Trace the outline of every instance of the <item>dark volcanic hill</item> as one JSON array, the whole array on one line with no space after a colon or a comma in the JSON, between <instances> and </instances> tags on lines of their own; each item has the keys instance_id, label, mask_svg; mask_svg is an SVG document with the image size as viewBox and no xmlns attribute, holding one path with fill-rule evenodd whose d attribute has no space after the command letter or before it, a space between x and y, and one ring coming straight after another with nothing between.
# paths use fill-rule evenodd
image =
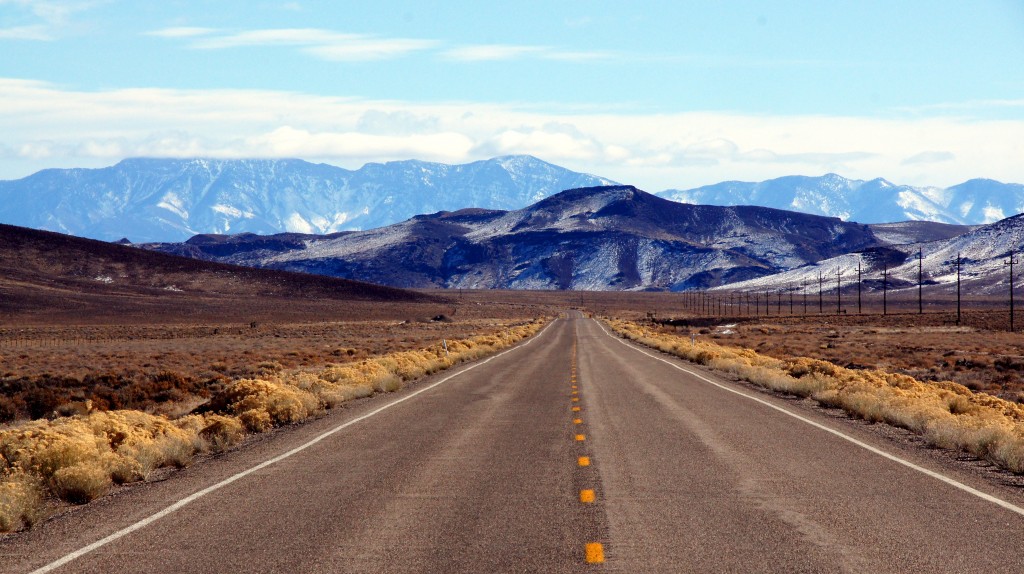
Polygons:
<instances>
[{"instance_id":1,"label":"dark volcanic hill","mask_svg":"<svg viewBox=\"0 0 1024 574\"><path fill-rule=\"evenodd\" d=\"M167 320L208 319L211 313L221 317L232 315L242 317L268 310L276 313L289 305L302 306L305 302L350 304L413 303L437 302L436 298L412 292L360 282L322 276L251 268L179 257L127 246L0 224L0 321L37 317L41 320L59 319L77 322L106 317L160 315Z\"/></svg>"},{"instance_id":2,"label":"dark volcanic hill","mask_svg":"<svg viewBox=\"0 0 1024 574\"><path fill-rule=\"evenodd\" d=\"M867 226L831 218L759 207L694 206L665 200L627 185L570 189L517 211L465 210L418 216L401 223L376 229L325 236L287 234L271 236L197 236L184 243L150 245L161 251L239 264L325 274L402 287L439 287L596 290L681 289L713 286L767 275L837 255L882 244Z\"/></svg>"}]
</instances>

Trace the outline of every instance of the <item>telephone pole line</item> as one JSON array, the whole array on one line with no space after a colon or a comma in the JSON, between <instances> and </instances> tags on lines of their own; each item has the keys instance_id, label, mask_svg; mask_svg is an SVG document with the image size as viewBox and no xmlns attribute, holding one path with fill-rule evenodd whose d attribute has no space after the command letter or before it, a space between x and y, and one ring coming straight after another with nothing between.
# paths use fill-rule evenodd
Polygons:
<instances>
[{"instance_id":1,"label":"telephone pole line","mask_svg":"<svg viewBox=\"0 0 1024 574\"><path fill-rule=\"evenodd\" d=\"M1020 262L1016 260L1015 261L1012 249L1009 253L1009 259L1003 264L1009 266L1009 287L1010 301L1009 299L1010 307L1010 331L1014 333L1014 285L1013 265Z\"/></svg>"}]
</instances>

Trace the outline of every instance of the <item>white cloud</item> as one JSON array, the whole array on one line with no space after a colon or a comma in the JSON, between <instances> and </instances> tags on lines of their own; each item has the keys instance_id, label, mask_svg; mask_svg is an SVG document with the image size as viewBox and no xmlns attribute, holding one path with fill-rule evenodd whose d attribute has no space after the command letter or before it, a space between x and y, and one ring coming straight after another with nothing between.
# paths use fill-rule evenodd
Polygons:
<instances>
[{"instance_id":1,"label":"white cloud","mask_svg":"<svg viewBox=\"0 0 1024 574\"><path fill-rule=\"evenodd\" d=\"M429 40L405 39L385 39L359 38L345 42L311 46L302 51L328 61L353 61L376 60L402 56L411 53L428 49L437 44Z\"/></svg>"},{"instance_id":2,"label":"white cloud","mask_svg":"<svg viewBox=\"0 0 1024 574\"><path fill-rule=\"evenodd\" d=\"M955 154L947 151L925 151L913 155L903 160L900 165L927 164L954 161L956 158Z\"/></svg>"},{"instance_id":3,"label":"white cloud","mask_svg":"<svg viewBox=\"0 0 1024 574\"><path fill-rule=\"evenodd\" d=\"M757 180L793 174L819 175L830 171L861 180L881 177L902 184L948 186L976 177L1024 182L1024 146L1017 134L1024 133L1024 120L970 121L947 117L888 119L820 116L774 116L700 112L668 114L643 114L563 105L557 112L524 106L460 102L430 104L331 97L278 91L134 89L88 92L66 90L48 83L0 78L0 123L5 137L0 152L0 178L21 177L41 168L108 165L128 156L297 157L355 168L365 162L414 158L455 163L514 153L531 154L572 169L594 173L653 191L690 187L732 179Z\"/></svg>"},{"instance_id":4,"label":"white cloud","mask_svg":"<svg viewBox=\"0 0 1024 574\"><path fill-rule=\"evenodd\" d=\"M1024 99L993 99L989 100L972 100L961 102L949 102L909 107L898 108L898 111L906 113L920 113L924 114L928 113L941 111L958 112L976 112L991 109L1018 108L1024 108Z\"/></svg>"},{"instance_id":5,"label":"white cloud","mask_svg":"<svg viewBox=\"0 0 1024 574\"><path fill-rule=\"evenodd\" d=\"M56 39L64 29L70 25L74 14L90 9L100 2L96 1L78 0L0 0L0 7L7 5L12 6L21 14L15 14L20 19L34 22L27 24L0 29L0 39L48 41Z\"/></svg>"},{"instance_id":6,"label":"white cloud","mask_svg":"<svg viewBox=\"0 0 1024 574\"><path fill-rule=\"evenodd\" d=\"M403 136L387 136L350 132L316 132L284 126L267 133L245 139L245 146L250 152L244 155L263 157L367 158L393 157L410 158L424 158L436 160L459 160L465 157L472 145L472 140L462 134L452 133L439 133Z\"/></svg>"},{"instance_id":7,"label":"white cloud","mask_svg":"<svg viewBox=\"0 0 1024 574\"><path fill-rule=\"evenodd\" d=\"M216 33L218 29L199 27L170 27L162 29L151 31L145 34L147 35L166 38L192 38L200 36L204 36Z\"/></svg>"},{"instance_id":8,"label":"white cloud","mask_svg":"<svg viewBox=\"0 0 1024 574\"><path fill-rule=\"evenodd\" d=\"M548 46L501 44L469 45L444 49L442 42L435 39L391 38L362 34L343 33L321 28L277 28L235 31L229 31L199 27L169 27L148 32L147 35L186 41L189 48L211 50L250 47L280 47L293 48L315 57L330 61L360 61L393 58L430 50L438 50L437 54L446 59L467 62L498 61L528 58L576 62L615 58L613 53L601 51L571 51Z\"/></svg>"},{"instance_id":9,"label":"white cloud","mask_svg":"<svg viewBox=\"0 0 1024 574\"><path fill-rule=\"evenodd\" d=\"M401 38L383 38L369 35L341 33L317 28L289 28L250 30L234 32L205 28L180 27L151 31L149 35L189 41L189 47L197 49L214 50L249 47L286 47L295 48L314 57L330 61L362 61L398 57L435 47L438 43L432 40Z\"/></svg>"},{"instance_id":10,"label":"white cloud","mask_svg":"<svg viewBox=\"0 0 1024 574\"><path fill-rule=\"evenodd\" d=\"M359 35L337 33L326 30L310 28L296 28L292 29L268 29L254 30L232 33L223 33L203 38L194 42L193 47L204 49L221 49L238 47L283 45L288 46L303 46L326 45L334 43L342 43L358 39Z\"/></svg>"},{"instance_id":11,"label":"white cloud","mask_svg":"<svg viewBox=\"0 0 1024 574\"><path fill-rule=\"evenodd\" d=\"M527 55L544 53L548 48L536 46L489 44L490 45L479 45L465 46L451 49L444 52L445 56L451 59L465 61L491 61L515 59Z\"/></svg>"},{"instance_id":12,"label":"white cloud","mask_svg":"<svg viewBox=\"0 0 1024 574\"><path fill-rule=\"evenodd\" d=\"M590 51L567 51L545 46L498 44L483 44L479 45L469 45L448 49L441 54L445 57L452 60L471 62L513 60L529 57L541 59L567 61L591 61L601 59L609 59L613 56L608 52Z\"/></svg>"},{"instance_id":13,"label":"white cloud","mask_svg":"<svg viewBox=\"0 0 1024 574\"><path fill-rule=\"evenodd\" d=\"M29 40L33 40L46 41L54 38L48 27L43 25L29 25L24 26L5 28L0 28L0 39Z\"/></svg>"}]
</instances>

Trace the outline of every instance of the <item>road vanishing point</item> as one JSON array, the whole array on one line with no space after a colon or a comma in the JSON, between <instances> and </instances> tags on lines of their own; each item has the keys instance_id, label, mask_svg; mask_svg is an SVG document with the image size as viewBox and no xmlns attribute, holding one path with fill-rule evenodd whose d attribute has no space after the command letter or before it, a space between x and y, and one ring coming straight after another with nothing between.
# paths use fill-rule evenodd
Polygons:
<instances>
[{"instance_id":1,"label":"road vanishing point","mask_svg":"<svg viewBox=\"0 0 1024 574\"><path fill-rule=\"evenodd\" d=\"M0 572L322 572L368 573L611 572L823 572L1024 572L1024 494L880 435L862 424L743 386L686 362L621 340L596 321L575 312L556 320L531 339L493 357L426 378L401 391L351 403L309 423L257 438L249 445L172 474L167 479L129 487L0 542Z\"/></svg>"}]
</instances>

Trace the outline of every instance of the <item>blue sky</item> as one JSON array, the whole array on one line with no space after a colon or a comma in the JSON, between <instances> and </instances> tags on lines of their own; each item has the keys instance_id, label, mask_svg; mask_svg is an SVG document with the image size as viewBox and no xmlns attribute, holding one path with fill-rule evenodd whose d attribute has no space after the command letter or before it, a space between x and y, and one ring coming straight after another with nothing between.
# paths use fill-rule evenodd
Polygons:
<instances>
[{"instance_id":1,"label":"blue sky","mask_svg":"<svg viewBox=\"0 0 1024 574\"><path fill-rule=\"evenodd\" d=\"M785 175L835 173L854 178L884 177L897 183L948 186L976 176L1024 183L1024 1L931 2L373 2L0 0L0 179L15 179L46 167L98 167L132 156L295 157L353 168L367 162L413 158L458 163L511 153L527 153L555 163L657 191L733 179L756 180Z\"/></svg>"}]
</instances>

